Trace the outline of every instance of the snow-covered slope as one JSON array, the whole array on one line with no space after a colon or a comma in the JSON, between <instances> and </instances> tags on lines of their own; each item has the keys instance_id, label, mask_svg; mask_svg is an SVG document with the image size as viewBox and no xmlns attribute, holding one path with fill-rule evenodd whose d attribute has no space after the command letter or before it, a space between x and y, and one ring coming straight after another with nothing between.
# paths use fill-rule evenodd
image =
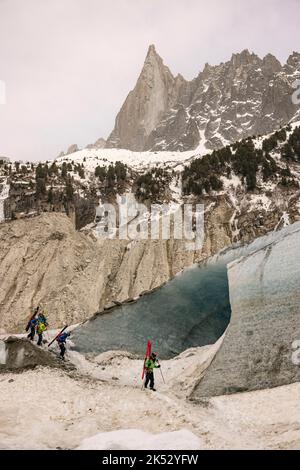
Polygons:
<instances>
[{"instance_id":1,"label":"snow-covered slope","mask_svg":"<svg viewBox=\"0 0 300 470\"><path fill-rule=\"evenodd\" d=\"M188 162L191 158L203 154L201 147L198 148L200 150L183 152L152 152L148 151L142 152L135 152L124 149L101 149L97 150L91 149L85 149L56 159L56 164L61 165L64 161L73 162L79 164L83 164L87 172L94 174L95 168L99 166L107 167L111 164L115 164L117 162L121 162L136 171L144 171L156 167L166 167L168 166L175 169L178 169L180 165Z\"/></svg>"},{"instance_id":2,"label":"snow-covered slope","mask_svg":"<svg viewBox=\"0 0 300 470\"><path fill-rule=\"evenodd\" d=\"M266 178L262 170L262 163L256 173L256 190L247 190L245 177L235 171L233 162L229 163L226 170L218 174L213 167L206 169L207 178L218 176L222 187L218 189L208 191L203 188L202 195L197 197L198 201L208 205L215 204L215 197L227 197L229 204L235 209L230 222L235 239L239 239L240 231L237 225L237 220L245 211L252 212L256 211L270 213L274 210L274 206L280 206L282 220L278 220L278 226L282 226L281 222L285 225L290 222L289 209L290 202L297 193L297 185L300 181L300 165L296 162L288 162L282 155L282 149L293 133L300 125L298 120L283 129L286 135L285 141L277 143L274 149L268 152L262 150L265 142L275 134L269 134L253 138L251 142L256 150L261 152L277 166L275 174ZM183 176L184 170L189 168L192 163L211 153L200 143L196 150L183 152L134 152L122 149L101 149L97 150L85 149L57 159L56 164L60 167L64 164L79 165L83 167L85 172L85 178L81 180L75 172L70 172L71 176L83 184L89 186L91 182L97 186L97 179L95 179L95 171L97 167L106 168L119 162L126 165L129 170L134 173L130 176L125 192L131 192L139 175L152 172L154 181L156 177L154 172L157 168L163 170L168 178L163 182L156 180L162 189L160 197L168 202L172 201L178 203L188 202L183 186ZM291 190L284 189L281 185L280 172L285 170L289 164L290 177L296 185ZM236 152L236 143L229 147L233 156ZM105 197L100 188L98 193L101 200ZM296 220L292 217L292 221Z\"/></svg>"},{"instance_id":3,"label":"snow-covered slope","mask_svg":"<svg viewBox=\"0 0 300 470\"><path fill-rule=\"evenodd\" d=\"M0 431L1 449L72 449L77 448L134 449L139 448L148 449L150 444L156 449L186 449L192 447L200 449L297 449L300 445L299 425L300 415L299 403L300 384L295 384L268 390L213 398L197 406L185 399L185 375L192 368L193 381L197 378L197 368L201 368L203 361L203 350L186 351L185 357L161 363L168 382L165 389L159 374L156 379L158 391L154 396L153 392L141 390L140 374L142 362L119 357L112 358L112 364L99 362L98 371L99 377L103 374L104 380L94 378L79 370L74 374L47 368L40 368L16 374L7 373L1 377L0 384L1 401L0 406ZM133 373L140 380L135 384L131 383Z\"/></svg>"},{"instance_id":4,"label":"snow-covered slope","mask_svg":"<svg viewBox=\"0 0 300 470\"><path fill-rule=\"evenodd\" d=\"M211 153L213 151L208 149L203 142L200 142L196 149L182 152L178 151L133 151L125 149L114 148L86 149L80 150L57 158L55 161L59 166L66 162L84 165L85 170L90 174L94 174L95 168L98 166L106 167L117 162L121 162L125 164L129 167L139 172L146 171L153 168L160 167L178 171L182 170L184 166L189 164L192 160ZM274 132L267 134L252 138L254 144L257 149L261 149L264 140L270 137ZM290 124L291 130L287 131L287 138L292 133L295 128L300 126L300 120L293 120Z\"/></svg>"}]
</instances>

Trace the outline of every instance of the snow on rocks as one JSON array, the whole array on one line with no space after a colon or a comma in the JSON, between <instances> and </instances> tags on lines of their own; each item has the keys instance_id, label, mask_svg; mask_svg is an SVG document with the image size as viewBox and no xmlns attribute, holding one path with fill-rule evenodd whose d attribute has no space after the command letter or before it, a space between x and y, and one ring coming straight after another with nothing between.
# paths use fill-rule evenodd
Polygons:
<instances>
[{"instance_id":1,"label":"snow on rocks","mask_svg":"<svg viewBox=\"0 0 300 470\"><path fill-rule=\"evenodd\" d=\"M274 230L275 231L279 229L280 228L284 228L289 226L290 224L289 214L285 211L284 211L281 218L280 219L277 225Z\"/></svg>"},{"instance_id":2,"label":"snow on rocks","mask_svg":"<svg viewBox=\"0 0 300 470\"><path fill-rule=\"evenodd\" d=\"M222 181L224 190L226 191L231 188L237 189L242 184L239 176L233 174L230 179L224 176L222 176L220 177L221 181Z\"/></svg>"},{"instance_id":3,"label":"snow on rocks","mask_svg":"<svg viewBox=\"0 0 300 470\"><path fill-rule=\"evenodd\" d=\"M254 210L256 208L262 209L266 211L269 211L273 201L264 194L260 194L262 195L251 195L250 198L250 210Z\"/></svg>"}]
</instances>

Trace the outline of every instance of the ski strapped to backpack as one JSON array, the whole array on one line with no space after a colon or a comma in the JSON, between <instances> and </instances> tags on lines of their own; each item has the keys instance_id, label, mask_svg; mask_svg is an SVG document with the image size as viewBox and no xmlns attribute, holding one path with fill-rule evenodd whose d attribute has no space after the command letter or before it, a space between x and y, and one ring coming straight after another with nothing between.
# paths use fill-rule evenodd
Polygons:
<instances>
[{"instance_id":1,"label":"ski strapped to backpack","mask_svg":"<svg viewBox=\"0 0 300 470\"><path fill-rule=\"evenodd\" d=\"M142 376L142 380L144 380L145 372L145 367L147 359L151 356L152 350L152 344L150 340L148 340L146 351L143 367Z\"/></svg>"},{"instance_id":2,"label":"ski strapped to backpack","mask_svg":"<svg viewBox=\"0 0 300 470\"><path fill-rule=\"evenodd\" d=\"M65 326L55 337L48 345L49 348L57 338L69 327L67 326Z\"/></svg>"},{"instance_id":3,"label":"ski strapped to backpack","mask_svg":"<svg viewBox=\"0 0 300 470\"><path fill-rule=\"evenodd\" d=\"M35 318L39 311L39 307L40 309L39 305L34 311L33 315L30 318L27 324L26 328L26 332L30 329L30 325L32 320Z\"/></svg>"}]
</instances>

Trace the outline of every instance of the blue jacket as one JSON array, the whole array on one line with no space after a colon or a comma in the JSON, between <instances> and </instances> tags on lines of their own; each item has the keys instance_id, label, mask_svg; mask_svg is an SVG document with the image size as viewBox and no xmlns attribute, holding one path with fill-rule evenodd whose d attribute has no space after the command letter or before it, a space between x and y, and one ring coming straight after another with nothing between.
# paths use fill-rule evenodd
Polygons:
<instances>
[{"instance_id":1,"label":"blue jacket","mask_svg":"<svg viewBox=\"0 0 300 470\"><path fill-rule=\"evenodd\" d=\"M57 342L60 343L65 343L67 338L70 336L70 333L65 333L61 334L57 339Z\"/></svg>"}]
</instances>

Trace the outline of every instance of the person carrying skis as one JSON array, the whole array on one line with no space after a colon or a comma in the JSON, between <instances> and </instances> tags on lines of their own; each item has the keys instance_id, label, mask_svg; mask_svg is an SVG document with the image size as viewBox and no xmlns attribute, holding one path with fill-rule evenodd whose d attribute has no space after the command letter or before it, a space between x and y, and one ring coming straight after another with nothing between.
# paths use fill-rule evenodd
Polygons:
<instances>
[{"instance_id":1,"label":"person carrying skis","mask_svg":"<svg viewBox=\"0 0 300 470\"><path fill-rule=\"evenodd\" d=\"M26 337L32 341L33 341L35 334L36 324L37 326L37 321L36 317L40 308L40 306L37 306L34 310L34 311L29 320L26 327L26 332L30 330L30 333Z\"/></svg>"},{"instance_id":2,"label":"person carrying skis","mask_svg":"<svg viewBox=\"0 0 300 470\"><path fill-rule=\"evenodd\" d=\"M32 341L34 340L35 333L36 331L36 327L38 322L36 318L32 318L29 323L30 333L26 337Z\"/></svg>"},{"instance_id":3,"label":"person carrying skis","mask_svg":"<svg viewBox=\"0 0 300 470\"><path fill-rule=\"evenodd\" d=\"M152 353L150 357L146 359L145 366L146 374L146 378L144 387L147 388L150 381L150 389L153 391L157 391L154 387L154 369L156 368L160 368L160 365L158 364L157 355L156 353Z\"/></svg>"},{"instance_id":4,"label":"person carrying skis","mask_svg":"<svg viewBox=\"0 0 300 470\"><path fill-rule=\"evenodd\" d=\"M43 323L46 327L48 326L48 322L44 312L40 312L37 319L38 323Z\"/></svg>"},{"instance_id":5,"label":"person carrying skis","mask_svg":"<svg viewBox=\"0 0 300 470\"><path fill-rule=\"evenodd\" d=\"M64 332L58 336L56 340L59 346L60 350L60 356L62 360L66 359L64 357L66 350L66 341L67 339L70 335L70 333L68 333Z\"/></svg>"},{"instance_id":6,"label":"person carrying skis","mask_svg":"<svg viewBox=\"0 0 300 470\"><path fill-rule=\"evenodd\" d=\"M40 321L37 320L37 325L36 329L38 336L38 340L37 344L38 346L42 346L43 338L43 334L44 332L47 328L46 324L44 322Z\"/></svg>"}]
</instances>

